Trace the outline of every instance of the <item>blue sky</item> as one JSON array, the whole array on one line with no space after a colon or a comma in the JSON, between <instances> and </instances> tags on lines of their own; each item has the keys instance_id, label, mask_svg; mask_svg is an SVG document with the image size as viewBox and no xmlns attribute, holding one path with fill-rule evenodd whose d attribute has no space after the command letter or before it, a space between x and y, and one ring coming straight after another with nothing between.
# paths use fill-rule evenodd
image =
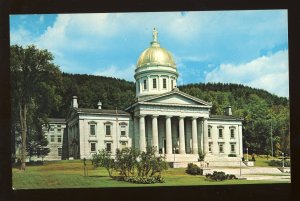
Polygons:
<instances>
[{"instance_id":1,"label":"blue sky","mask_svg":"<svg viewBox=\"0 0 300 201\"><path fill-rule=\"evenodd\" d=\"M63 72L99 75L120 78L134 82L134 71L137 60L142 51L150 46L153 26L158 30L158 40L162 46L171 52L175 59L179 73L178 85L191 83L208 82L238 83L257 88L264 89L279 96L288 97L288 27L286 10L258 10L254 11L222 11L188 12L122 13L78 14L24 15L10 15L10 38L11 44L27 45L34 44L38 47L47 49L54 54L55 62Z\"/></svg>"}]
</instances>

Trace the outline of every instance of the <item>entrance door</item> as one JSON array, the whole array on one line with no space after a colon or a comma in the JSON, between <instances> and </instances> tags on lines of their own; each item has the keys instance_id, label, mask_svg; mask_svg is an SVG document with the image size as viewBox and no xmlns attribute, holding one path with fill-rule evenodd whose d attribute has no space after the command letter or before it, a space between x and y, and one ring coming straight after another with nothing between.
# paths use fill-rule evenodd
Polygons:
<instances>
[{"instance_id":1,"label":"entrance door","mask_svg":"<svg viewBox=\"0 0 300 201\"><path fill-rule=\"evenodd\" d=\"M163 142L164 154L166 153L166 139L163 139Z\"/></svg>"}]
</instances>

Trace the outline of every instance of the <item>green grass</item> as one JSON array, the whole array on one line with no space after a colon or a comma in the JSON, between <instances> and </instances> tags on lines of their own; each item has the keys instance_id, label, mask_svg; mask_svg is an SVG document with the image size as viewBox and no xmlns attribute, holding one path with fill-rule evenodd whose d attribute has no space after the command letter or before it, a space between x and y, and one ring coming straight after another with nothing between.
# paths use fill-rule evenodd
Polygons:
<instances>
[{"instance_id":1,"label":"green grass","mask_svg":"<svg viewBox=\"0 0 300 201\"><path fill-rule=\"evenodd\" d=\"M198 185L216 185L239 184L278 183L274 181L258 181L236 180L228 180L219 182L215 182L206 180L205 176L196 176L185 174L185 168L172 169L172 167L162 174L166 181L165 183L149 184L136 184L114 180L109 177L107 171L103 168L94 169L90 162L88 165L88 177L83 177L83 165L82 161L60 161L58 162L48 162L43 165L28 166L24 172L16 168L12 168L13 176L13 187L16 189L26 189L63 188L70 188L113 187L132 187L155 186L175 186Z\"/></svg>"},{"instance_id":2,"label":"green grass","mask_svg":"<svg viewBox=\"0 0 300 201\"><path fill-rule=\"evenodd\" d=\"M255 167L276 167L274 166L270 166L269 163L270 161L274 159L275 160L280 160L281 162L281 159L274 157L275 158L271 158L270 155L267 161L267 157L262 155L263 156L255 155ZM248 156L249 160L251 159L251 155ZM246 158L246 153L244 156L245 160Z\"/></svg>"}]
</instances>

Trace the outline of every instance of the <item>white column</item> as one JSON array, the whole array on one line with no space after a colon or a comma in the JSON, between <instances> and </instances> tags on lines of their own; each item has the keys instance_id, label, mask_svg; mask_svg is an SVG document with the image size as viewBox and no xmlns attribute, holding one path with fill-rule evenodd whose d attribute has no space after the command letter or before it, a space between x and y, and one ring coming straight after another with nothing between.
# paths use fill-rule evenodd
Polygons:
<instances>
[{"instance_id":1,"label":"white column","mask_svg":"<svg viewBox=\"0 0 300 201\"><path fill-rule=\"evenodd\" d=\"M197 134L197 117L193 117L192 120L192 153L194 154L198 154L198 149Z\"/></svg>"},{"instance_id":2,"label":"white column","mask_svg":"<svg viewBox=\"0 0 300 201\"><path fill-rule=\"evenodd\" d=\"M172 140L171 125L171 116L166 116L166 154L172 154Z\"/></svg>"},{"instance_id":3,"label":"white column","mask_svg":"<svg viewBox=\"0 0 300 201\"><path fill-rule=\"evenodd\" d=\"M147 91L150 92L151 91L150 88L150 78L151 77L147 76Z\"/></svg>"},{"instance_id":4,"label":"white column","mask_svg":"<svg viewBox=\"0 0 300 201\"><path fill-rule=\"evenodd\" d=\"M208 123L206 118L204 118L203 121L203 140L204 154L205 154L209 153L208 146Z\"/></svg>"},{"instance_id":5,"label":"white column","mask_svg":"<svg viewBox=\"0 0 300 201\"><path fill-rule=\"evenodd\" d=\"M152 145L155 149L158 154L158 130L157 119L158 115L152 115Z\"/></svg>"},{"instance_id":6,"label":"white column","mask_svg":"<svg viewBox=\"0 0 300 201\"><path fill-rule=\"evenodd\" d=\"M184 129L184 117L179 117L179 154L183 154L187 153L185 151L185 138L184 134L185 136Z\"/></svg>"},{"instance_id":7,"label":"white column","mask_svg":"<svg viewBox=\"0 0 300 201\"><path fill-rule=\"evenodd\" d=\"M172 144L173 150L174 152L174 148L177 147L177 134L178 136L177 126L178 124L176 119L173 119L172 123L171 121L172 133Z\"/></svg>"},{"instance_id":8,"label":"white column","mask_svg":"<svg viewBox=\"0 0 300 201\"><path fill-rule=\"evenodd\" d=\"M203 139L204 134L203 125L203 121L199 121L200 127L201 128L200 131L201 129L200 136L200 148L203 155L204 153L204 147L202 146L204 146L203 142L204 138Z\"/></svg>"},{"instance_id":9,"label":"white column","mask_svg":"<svg viewBox=\"0 0 300 201\"><path fill-rule=\"evenodd\" d=\"M133 141L134 145L134 148L139 148L139 119L136 115L134 118L134 137Z\"/></svg>"},{"instance_id":10,"label":"white column","mask_svg":"<svg viewBox=\"0 0 300 201\"><path fill-rule=\"evenodd\" d=\"M243 156L243 147L242 132L242 127L240 124L238 127L239 142L239 149L240 147L239 153L242 158Z\"/></svg>"},{"instance_id":11,"label":"white column","mask_svg":"<svg viewBox=\"0 0 300 201\"><path fill-rule=\"evenodd\" d=\"M140 115L139 120L139 127L140 141L139 139L140 145L140 151L146 151L146 143L145 128L145 117L144 115Z\"/></svg>"}]
</instances>

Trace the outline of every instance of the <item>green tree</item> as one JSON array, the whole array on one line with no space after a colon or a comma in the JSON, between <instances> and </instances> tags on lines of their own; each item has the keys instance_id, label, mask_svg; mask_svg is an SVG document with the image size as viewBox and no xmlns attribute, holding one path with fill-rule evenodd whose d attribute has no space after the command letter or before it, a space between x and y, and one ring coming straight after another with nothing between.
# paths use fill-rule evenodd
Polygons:
<instances>
[{"instance_id":1,"label":"green tree","mask_svg":"<svg viewBox=\"0 0 300 201\"><path fill-rule=\"evenodd\" d=\"M140 153L136 149L132 148L125 148L121 150L117 148L115 162L116 166L115 168L119 170L119 172L120 176L129 177L127 176L134 175L135 167L137 163L137 158L139 157Z\"/></svg>"},{"instance_id":2,"label":"green tree","mask_svg":"<svg viewBox=\"0 0 300 201\"><path fill-rule=\"evenodd\" d=\"M95 167L104 167L107 171L110 177L113 177L112 173L116 166L115 167L115 162L111 155L111 153L103 149L103 150L97 152L99 153L94 154L92 159L92 163L94 166Z\"/></svg>"},{"instance_id":3,"label":"green tree","mask_svg":"<svg viewBox=\"0 0 300 201\"><path fill-rule=\"evenodd\" d=\"M27 146L28 143L27 134L28 129L36 130L38 126L37 124L45 120L48 114L58 109L58 105L60 104L61 98L57 93L61 81L59 68L52 63L53 55L46 50L40 50L33 46L29 46L25 48L14 44L10 49L10 64L12 85L11 89L12 107L12 114L15 125L13 127L19 127L21 135L21 165L20 169L25 170L26 166Z\"/></svg>"}]
</instances>

